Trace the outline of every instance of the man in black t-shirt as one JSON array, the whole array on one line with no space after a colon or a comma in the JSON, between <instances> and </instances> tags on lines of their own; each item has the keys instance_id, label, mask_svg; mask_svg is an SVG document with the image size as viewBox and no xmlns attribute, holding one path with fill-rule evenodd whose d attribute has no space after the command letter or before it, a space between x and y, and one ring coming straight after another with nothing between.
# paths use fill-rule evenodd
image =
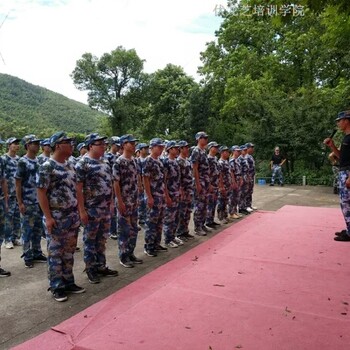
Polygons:
<instances>
[{"instance_id":1,"label":"man in black t-shirt","mask_svg":"<svg viewBox=\"0 0 350 350\"><path fill-rule=\"evenodd\" d=\"M277 175L280 185L283 186L283 180L282 167L286 160L280 153L280 151L279 147L275 147L274 154L273 154L270 162L270 166L272 171L272 177L271 181L270 186L274 186L275 178Z\"/></svg>"},{"instance_id":2,"label":"man in black t-shirt","mask_svg":"<svg viewBox=\"0 0 350 350\"><path fill-rule=\"evenodd\" d=\"M341 144L340 149L336 147L332 138L326 138L323 143L331 148L335 155L339 160L339 190L340 204L346 225L346 229L336 233L334 240L339 241L350 241L350 169L350 109L339 113L336 120L338 128L345 134Z\"/></svg>"}]
</instances>

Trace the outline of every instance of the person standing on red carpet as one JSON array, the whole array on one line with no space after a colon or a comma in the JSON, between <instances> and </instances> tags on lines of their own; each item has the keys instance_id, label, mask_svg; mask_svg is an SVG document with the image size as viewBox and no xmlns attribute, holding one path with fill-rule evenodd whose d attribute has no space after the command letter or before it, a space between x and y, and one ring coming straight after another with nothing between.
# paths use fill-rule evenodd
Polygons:
<instances>
[{"instance_id":1,"label":"person standing on red carpet","mask_svg":"<svg viewBox=\"0 0 350 350\"><path fill-rule=\"evenodd\" d=\"M346 229L336 233L335 241L350 241L350 171L350 109L339 113L336 119L337 126L345 135L343 139L339 150L337 147L336 147L332 138L326 138L323 143L330 147L339 160L339 188L340 204L346 225Z\"/></svg>"}]
</instances>

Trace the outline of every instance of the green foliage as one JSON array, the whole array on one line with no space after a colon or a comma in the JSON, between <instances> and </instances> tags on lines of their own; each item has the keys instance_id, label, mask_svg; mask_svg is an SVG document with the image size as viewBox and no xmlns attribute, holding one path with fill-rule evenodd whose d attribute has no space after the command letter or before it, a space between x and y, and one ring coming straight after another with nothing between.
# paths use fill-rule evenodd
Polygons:
<instances>
[{"instance_id":1,"label":"green foliage","mask_svg":"<svg viewBox=\"0 0 350 350\"><path fill-rule=\"evenodd\" d=\"M334 119L338 112L350 107L350 85L349 81L350 61L347 46L350 28L349 18L335 7L326 6L320 14L306 10L305 17L274 18L251 16L237 16L228 10L223 12L223 23L216 34L217 40L208 44L202 55L203 66L199 69L203 76L203 82L212 92L209 98L210 103L207 129L211 136L219 142L241 143L251 141L256 144L258 160L269 156L274 146L279 144L289 160L291 171L295 170L295 163L302 160L311 171L318 171L322 166L322 142L335 126ZM238 1L229 1L228 8L232 8Z\"/></svg>"},{"instance_id":2,"label":"green foliage","mask_svg":"<svg viewBox=\"0 0 350 350\"><path fill-rule=\"evenodd\" d=\"M98 130L100 121L106 116L91 110L88 106L83 104L69 99L61 95L48 90L28 83L20 79L4 74L0 74L0 109L1 131L1 137L5 139L12 136L22 137L26 134L32 133L40 137L47 137L60 129L67 132L86 133Z\"/></svg>"},{"instance_id":3,"label":"green foliage","mask_svg":"<svg viewBox=\"0 0 350 350\"><path fill-rule=\"evenodd\" d=\"M111 115L111 125L113 132L120 134L125 133L130 126L127 121L130 119L133 109L130 104L126 102L126 96L130 90L138 86L142 71L144 61L139 58L135 50L127 50L120 46L110 53L104 53L100 59L90 53L83 54L82 58L77 61L76 66L71 75L75 85L79 90L88 91L88 102L90 107Z\"/></svg>"}]
</instances>

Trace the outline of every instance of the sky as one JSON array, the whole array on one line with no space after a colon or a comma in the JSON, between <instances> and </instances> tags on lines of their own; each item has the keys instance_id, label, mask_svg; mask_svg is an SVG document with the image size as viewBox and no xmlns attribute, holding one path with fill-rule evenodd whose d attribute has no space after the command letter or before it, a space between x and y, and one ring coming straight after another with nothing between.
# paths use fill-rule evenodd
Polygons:
<instances>
[{"instance_id":1,"label":"sky","mask_svg":"<svg viewBox=\"0 0 350 350\"><path fill-rule=\"evenodd\" d=\"M0 53L4 60L0 59L0 73L10 74L33 84L41 86L87 104L87 93L76 89L70 76L75 67L76 62L84 53L89 52L98 57L121 46L128 50L135 49L139 57L145 60L144 71L150 73L163 68L169 63L182 66L187 74L198 80L197 67L201 65L200 52L205 50L207 42L215 40L215 30L219 30L221 19L215 13L215 8L226 3L221 0L31 0L0 0L0 7L0 37Z\"/></svg>"}]
</instances>

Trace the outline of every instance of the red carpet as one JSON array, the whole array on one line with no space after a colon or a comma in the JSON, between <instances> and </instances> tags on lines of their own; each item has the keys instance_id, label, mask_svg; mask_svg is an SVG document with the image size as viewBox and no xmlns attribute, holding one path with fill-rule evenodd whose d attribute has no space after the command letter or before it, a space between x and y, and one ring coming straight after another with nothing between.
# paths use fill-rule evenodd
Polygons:
<instances>
[{"instance_id":1,"label":"red carpet","mask_svg":"<svg viewBox=\"0 0 350 350\"><path fill-rule=\"evenodd\" d=\"M216 235L211 239L62 323L51 330L15 348L19 350L30 349L70 349L81 350L85 349L172 350L232 350L237 349L268 350L325 349L350 350L350 243L333 242L333 233L344 228L343 219L339 209L286 206L277 212L258 212Z\"/></svg>"}]
</instances>

